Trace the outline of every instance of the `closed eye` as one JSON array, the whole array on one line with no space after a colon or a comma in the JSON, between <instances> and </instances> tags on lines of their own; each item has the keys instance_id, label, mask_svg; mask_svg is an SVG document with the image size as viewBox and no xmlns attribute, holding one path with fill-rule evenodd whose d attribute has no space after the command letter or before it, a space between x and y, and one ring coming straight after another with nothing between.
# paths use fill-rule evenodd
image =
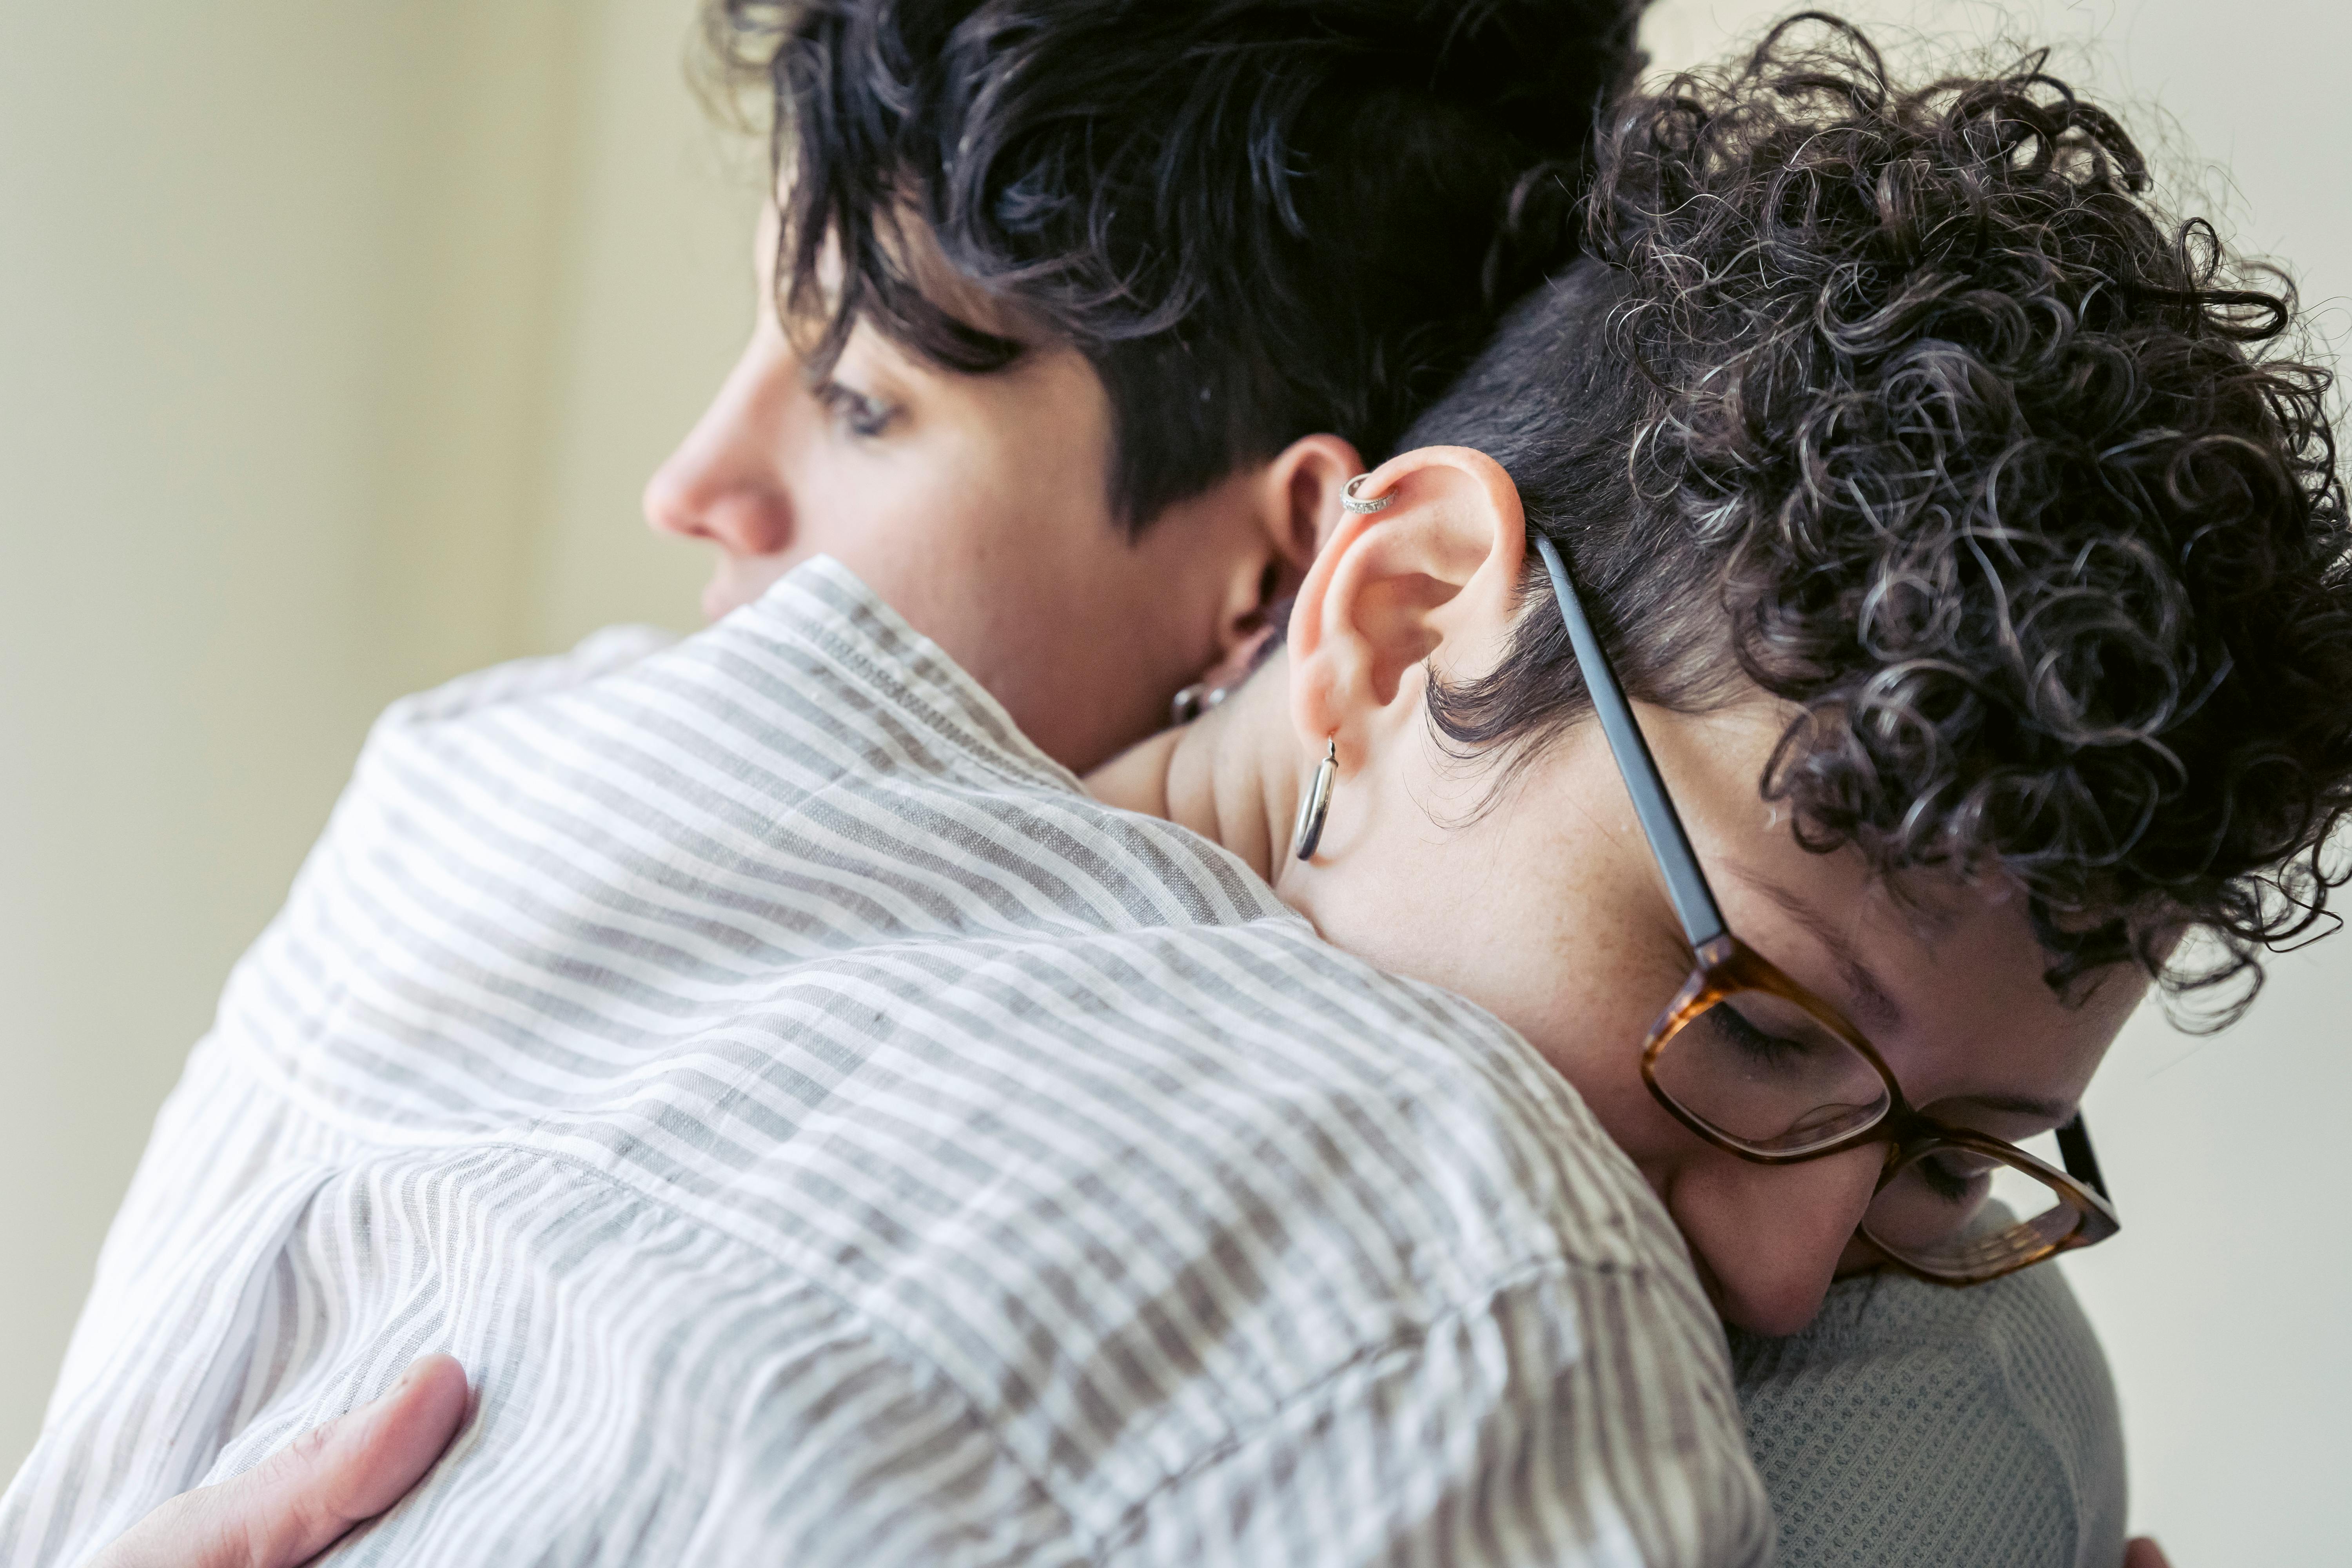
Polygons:
<instances>
[{"instance_id":1,"label":"closed eye","mask_svg":"<svg viewBox=\"0 0 2352 1568\"><path fill-rule=\"evenodd\" d=\"M1725 1040L1742 1054L1763 1063L1777 1063L1809 1054L1807 1044L1761 1029L1728 1004L1713 1006L1705 1016L1705 1023L1717 1030Z\"/></svg>"},{"instance_id":2,"label":"closed eye","mask_svg":"<svg viewBox=\"0 0 2352 1568\"><path fill-rule=\"evenodd\" d=\"M1932 1194L1949 1205L1959 1205L1980 1196L1992 1166L1986 1159L1962 1151L1948 1150L1927 1154L1911 1166Z\"/></svg>"}]
</instances>

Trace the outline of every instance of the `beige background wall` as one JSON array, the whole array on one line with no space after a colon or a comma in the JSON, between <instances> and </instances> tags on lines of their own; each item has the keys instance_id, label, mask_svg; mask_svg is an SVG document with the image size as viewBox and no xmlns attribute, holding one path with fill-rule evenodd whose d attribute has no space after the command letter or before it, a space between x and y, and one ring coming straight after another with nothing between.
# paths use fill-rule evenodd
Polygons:
<instances>
[{"instance_id":1,"label":"beige background wall","mask_svg":"<svg viewBox=\"0 0 2352 1568\"><path fill-rule=\"evenodd\" d=\"M392 695L493 658L553 647L618 617L690 624L698 564L635 523L635 489L719 379L749 318L748 232L759 154L706 129L678 69L692 0L110 0L103 6L0 0L0 1079L11 1111L0 1163L0 1471L27 1447L100 1237L159 1103L233 959L268 917L336 792L367 720ZM2129 1228L2116 1243L2069 1267L2106 1336L2127 1405L2139 1525L2163 1532L2183 1565L2334 1560L2347 1551L2352 1248L2335 1137L2352 1090L2352 936L2286 962L2253 1019L2218 1041L2189 1041L2143 1017L2108 1067L2089 1108ZM2175 163L2222 196L2237 234L2297 262L2311 297L2352 289L2352 216L2340 165L2352 125L2337 77L2352 55L2352 20L2312 0L1916 6L1887 0L1858 9L1981 38L2000 26L2074 44L2061 65L2130 101L2160 100ZM1662 59L1696 58L1770 10L1744 0L1664 0L1651 28ZM2199 160L2230 163L2231 193Z\"/></svg>"},{"instance_id":2,"label":"beige background wall","mask_svg":"<svg viewBox=\"0 0 2352 1568\"><path fill-rule=\"evenodd\" d=\"M12 1473L30 1440L105 1225L186 1048L205 1026L226 970L277 905L376 710L402 691L631 616L692 625L698 565L635 524L636 487L722 374L750 319L749 231L761 158L709 132L678 70L693 0L117 0L100 5L0 0L0 1090L10 1111L0 1172L0 1468Z\"/></svg>"}]
</instances>

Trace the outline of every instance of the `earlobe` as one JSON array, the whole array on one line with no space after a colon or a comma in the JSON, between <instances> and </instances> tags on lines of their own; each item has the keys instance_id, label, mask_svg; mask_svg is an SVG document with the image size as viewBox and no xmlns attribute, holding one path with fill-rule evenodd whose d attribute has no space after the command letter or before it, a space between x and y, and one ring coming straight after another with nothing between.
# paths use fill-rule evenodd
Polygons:
<instances>
[{"instance_id":1,"label":"earlobe","mask_svg":"<svg viewBox=\"0 0 2352 1568\"><path fill-rule=\"evenodd\" d=\"M1402 721L1418 702L1421 686L1412 674L1433 655L1455 667L1491 658L1515 615L1525 547L1523 510L1508 475L1486 455L1464 447L1430 447L1398 456L1364 479L1356 491L1363 499L1389 498L1391 504L1378 510L1344 512L1301 587L1290 628L1295 724L1310 746L1363 725L1386 726ZM1341 739L1342 762L1351 747Z\"/></svg>"}]
</instances>

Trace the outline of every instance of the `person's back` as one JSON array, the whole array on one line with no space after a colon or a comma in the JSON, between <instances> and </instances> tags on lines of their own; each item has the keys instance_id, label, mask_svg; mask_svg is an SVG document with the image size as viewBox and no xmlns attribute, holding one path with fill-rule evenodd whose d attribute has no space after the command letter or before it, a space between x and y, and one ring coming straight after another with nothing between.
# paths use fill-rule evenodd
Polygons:
<instances>
[{"instance_id":1,"label":"person's back","mask_svg":"<svg viewBox=\"0 0 2352 1568\"><path fill-rule=\"evenodd\" d=\"M648 657L624 638L417 698L387 716L286 911L238 972L118 1226L42 1446L0 1510L0 1556L72 1562L170 1493L247 1466L433 1346L455 1351L479 1380L480 1415L426 1484L343 1551L348 1561L744 1562L1761 1562L1771 1527L1743 1448L1718 1331L1665 1215L1570 1090L1517 1037L1455 996L1383 974L1325 945L1236 859L1179 827L1099 806L1013 730L997 706L835 564L818 562L710 633Z\"/></svg>"}]
</instances>

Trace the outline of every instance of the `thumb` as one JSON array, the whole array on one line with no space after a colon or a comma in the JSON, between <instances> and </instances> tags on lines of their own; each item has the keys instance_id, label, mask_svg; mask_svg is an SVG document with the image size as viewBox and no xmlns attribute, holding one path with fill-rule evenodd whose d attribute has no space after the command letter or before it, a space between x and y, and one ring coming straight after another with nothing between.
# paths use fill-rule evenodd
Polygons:
<instances>
[{"instance_id":1,"label":"thumb","mask_svg":"<svg viewBox=\"0 0 2352 1568\"><path fill-rule=\"evenodd\" d=\"M231 1479L171 1499L85 1564L85 1568L293 1568L323 1552L352 1526L383 1512L410 1490L445 1449L465 1415L469 1394L463 1369L454 1358L437 1354L415 1362L384 1396L300 1436L256 1468Z\"/></svg>"},{"instance_id":2,"label":"thumb","mask_svg":"<svg viewBox=\"0 0 2352 1568\"><path fill-rule=\"evenodd\" d=\"M2168 1568L2168 1561L2153 1538L2144 1537L2132 1540L2127 1545L2124 1568Z\"/></svg>"}]
</instances>

